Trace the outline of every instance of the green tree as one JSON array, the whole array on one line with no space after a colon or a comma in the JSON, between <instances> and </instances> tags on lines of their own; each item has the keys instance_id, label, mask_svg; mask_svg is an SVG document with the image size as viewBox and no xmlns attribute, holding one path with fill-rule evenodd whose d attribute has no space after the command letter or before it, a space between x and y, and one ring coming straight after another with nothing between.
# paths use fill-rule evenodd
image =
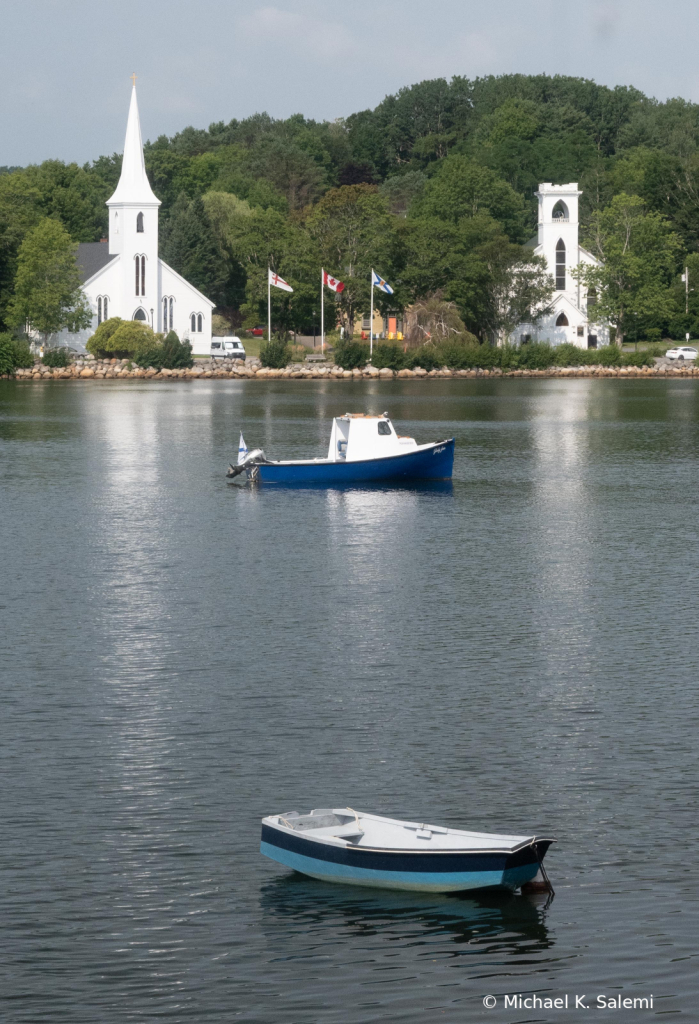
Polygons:
<instances>
[{"instance_id":1,"label":"green tree","mask_svg":"<svg viewBox=\"0 0 699 1024\"><path fill-rule=\"evenodd\" d=\"M46 344L51 335L65 329L76 332L91 325L92 312L80 288L79 273L75 257L77 246L73 243L64 227L56 220L45 218L25 236L18 253L14 295L8 306L7 320L12 326L19 327L26 325L43 334Z\"/></svg>"},{"instance_id":2,"label":"green tree","mask_svg":"<svg viewBox=\"0 0 699 1024\"><path fill-rule=\"evenodd\" d=\"M593 215L590 232L590 246L603 262L600 266L580 266L576 273L584 284L597 290L597 315L615 326L617 344L622 345L625 335L637 336L642 327L654 327L669 321L677 312L677 297L671 286L682 261L683 249L681 240L661 214L647 210L641 197L621 193L614 197L609 206Z\"/></svg>"},{"instance_id":3,"label":"green tree","mask_svg":"<svg viewBox=\"0 0 699 1024\"><path fill-rule=\"evenodd\" d=\"M398 242L394 220L389 212L387 202L374 185L360 184L332 189L316 205L307 221L308 230L326 269L333 274L341 277L346 287L336 297L338 310L351 337L356 316L370 309L370 276L372 267L388 279L397 260ZM377 309L396 305L396 300L377 292L374 297Z\"/></svg>"},{"instance_id":4,"label":"green tree","mask_svg":"<svg viewBox=\"0 0 699 1024\"><path fill-rule=\"evenodd\" d=\"M479 165L469 158L458 155L451 155L441 163L434 177L428 183L422 197L416 204L416 215L436 217L457 224L463 217L473 217L479 214L487 214L500 221L511 238L517 239L522 236L524 216L524 204L521 196L517 194L507 182L499 178L491 169Z\"/></svg>"},{"instance_id":5,"label":"green tree","mask_svg":"<svg viewBox=\"0 0 699 1024\"><path fill-rule=\"evenodd\" d=\"M161 226L160 253L162 258L179 273L216 303L225 305L226 295L227 270L224 257L217 244L201 198L191 200L182 192L175 203L169 217Z\"/></svg>"}]
</instances>

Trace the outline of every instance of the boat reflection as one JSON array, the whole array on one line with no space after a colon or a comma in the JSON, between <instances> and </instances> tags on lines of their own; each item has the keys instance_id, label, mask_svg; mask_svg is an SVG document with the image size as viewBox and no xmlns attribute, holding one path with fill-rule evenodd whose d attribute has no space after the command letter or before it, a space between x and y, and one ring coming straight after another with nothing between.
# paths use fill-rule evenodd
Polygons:
<instances>
[{"instance_id":1,"label":"boat reflection","mask_svg":"<svg viewBox=\"0 0 699 1024\"><path fill-rule=\"evenodd\" d=\"M274 880L261 888L260 903L263 924L275 930L283 923L286 934L342 931L344 939L383 934L392 940L408 939L413 946L429 941L431 949L439 938L450 944L471 944L484 941L497 942L502 951L512 954L537 953L550 949L554 943L546 925L546 916L552 900L550 895L522 895L499 890L484 890L476 894L451 894L447 895L369 890L359 891L355 887L326 884L295 873Z\"/></svg>"}]
</instances>

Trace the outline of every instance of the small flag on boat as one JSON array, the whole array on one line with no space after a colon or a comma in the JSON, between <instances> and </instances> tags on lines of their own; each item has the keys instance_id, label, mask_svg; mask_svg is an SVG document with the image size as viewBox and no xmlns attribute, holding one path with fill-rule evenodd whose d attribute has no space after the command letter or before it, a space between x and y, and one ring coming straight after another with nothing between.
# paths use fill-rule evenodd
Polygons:
<instances>
[{"instance_id":1,"label":"small flag on boat","mask_svg":"<svg viewBox=\"0 0 699 1024\"><path fill-rule=\"evenodd\" d=\"M372 282L371 280L372 287L376 287L388 294L393 294L394 292L392 287L372 269Z\"/></svg>"},{"instance_id":2,"label":"small flag on boat","mask_svg":"<svg viewBox=\"0 0 699 1024\"><path fill-rule=\"evenodd\" d=\"M283 279L277 274L270 269L268 269L268 278L269 284L282 290L289 292L293 292L293 288Z\"/></svg>"},{"instance_id":3,"label":"small flag on boat","mask_svg":"<svg viewBox=\"0 0 699 1024\"><path fill-rule=\"evenodd\" d=\"M240 436L238 455L238 465L241 465L244 461L248 453L248 449L246 444L241 431Z\"/></svg>"},{"instance_id":4,"label":"small flag on boat","mask_svg":"<svg viewBox=\"0 0 699 1024\"><path fill-rule=\"evenodd\" d=\"M346 285L323 270L323 284L333 291L339 293L343 291Z\"/></svg>"}]
</instances>

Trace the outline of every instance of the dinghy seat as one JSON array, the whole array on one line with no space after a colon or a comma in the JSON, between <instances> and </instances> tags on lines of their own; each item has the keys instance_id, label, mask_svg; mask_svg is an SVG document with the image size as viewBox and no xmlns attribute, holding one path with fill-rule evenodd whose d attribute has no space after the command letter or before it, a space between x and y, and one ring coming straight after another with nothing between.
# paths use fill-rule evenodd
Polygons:
<instances>
[{"instance_id":1,"label":"dinghy seat","mask_svg":"<svg viewBox=\"0 0 699 1024\"><path fill-rule=\"evenodd\" d=\"M314 835L321 836L344 838L359 837L364 834L356 814L349 815L337 814L331 810L320 810L304 815L293 812L287 815L280 815L278 819L280 823L297 832L304 832L313 831Z\"/></svg>"}]
</instances>

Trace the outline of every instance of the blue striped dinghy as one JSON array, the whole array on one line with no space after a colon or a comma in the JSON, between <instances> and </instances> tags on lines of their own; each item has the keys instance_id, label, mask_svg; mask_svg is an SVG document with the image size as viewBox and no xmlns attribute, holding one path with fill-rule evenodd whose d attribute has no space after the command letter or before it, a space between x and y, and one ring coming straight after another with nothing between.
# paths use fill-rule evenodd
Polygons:
<instances>
[{"instance_id":1,"label":"blue striped dinghy","mask_svg":"<svg viewBox=\"0 0 699 1024\"><path fill-rule=\"evenodd\" d=\"M321 880L393 889L432 892L454 892L498 886L513 890L535 879L542 866L543 858L554 839L534 836L516 836L479 833L383 817L347 808L315 809L307 813L291 811L262 818L261 853L286 867Z\"/></svg>"}]
</instances>

